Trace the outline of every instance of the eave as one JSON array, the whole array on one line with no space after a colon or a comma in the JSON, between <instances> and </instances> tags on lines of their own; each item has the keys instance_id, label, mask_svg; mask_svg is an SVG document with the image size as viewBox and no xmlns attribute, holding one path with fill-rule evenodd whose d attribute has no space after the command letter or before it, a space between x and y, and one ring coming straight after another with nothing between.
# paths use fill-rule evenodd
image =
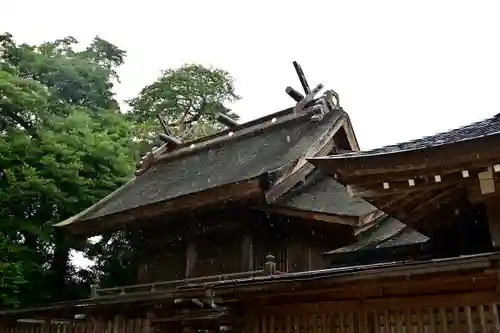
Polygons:
<instances>
[{"instance_id":1,"label":"eave","mask_svg":"<svg viewBox=\"0 0 500 333\"><path fill-rule=\"evenodd\" d=\"M300 218L306 220L313 220L320 221L333 224L337 224L341 226L348 227L352 230L355 227L359 227L362 223L360 218L356 216L351 216L337 215L298 209L276 205L272 205L268 210L269 212L287 216Z\"/></svg>"},{"instance_id":2,"label":"eave","mask_svg":"<svg viewBox=\"0 0 500 333\"><path fill-rule=\"evenodd\" d=\"M106 231L110 231L125 227L133 222L138 220L145 221L151 220L165 214L176 214L193 210L205 207L216 206L224 203L238 201L259 201L263 200L263 192L267 186L267 173L260 176L234 183L227 184L219 187L212 188L180 197L144 206L134 208L93 219L83 220L76 218L72 218L57 224L54 226L64 228L70 235L90 237L88 236L98 235Z\"/></svg>"}]
</instances>

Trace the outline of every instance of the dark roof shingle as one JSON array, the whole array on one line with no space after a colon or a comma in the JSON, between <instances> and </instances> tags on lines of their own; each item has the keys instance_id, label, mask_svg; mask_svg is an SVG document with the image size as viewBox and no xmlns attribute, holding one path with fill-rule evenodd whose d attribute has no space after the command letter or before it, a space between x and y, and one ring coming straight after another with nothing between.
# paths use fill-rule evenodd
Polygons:
<instances>
[{"instance_id":1,"label":"dark roof shingle","mask_svg":"<svg viewBox=\"0 0 500 333\"><path fill-rule=\"evenodd\" d=\"M475 139L486 136L496 135L500 134L500 114L498 114L493 117L445 132L444 132L414 140L365 151L341 154L337 156L339 158L343 158L363 156L374 155L381 155L405 151L422 149L469 140ZM334 159L336 156L330 156Z\"/></svg>"},{"instance_id":2,"label":"dark roof shingle","mask_svg":"<svg viewBox=\"0 0 500 333\"><path fill-rule=\"evenodd\" d=\"M271 172L299 158L323 134L328 131L339 117L339 112L329 112L320 123L314 123L310 121L310 115L297 117L279 126L270 126L247 135L224 141L220 143L174 159L166 159L154 164L146 171L131 182L112 199L95 210L89 212L83 216L82 220L91 219L167 200L216 187L256 177L265 173Z\"/></svg>"}]
</instances>

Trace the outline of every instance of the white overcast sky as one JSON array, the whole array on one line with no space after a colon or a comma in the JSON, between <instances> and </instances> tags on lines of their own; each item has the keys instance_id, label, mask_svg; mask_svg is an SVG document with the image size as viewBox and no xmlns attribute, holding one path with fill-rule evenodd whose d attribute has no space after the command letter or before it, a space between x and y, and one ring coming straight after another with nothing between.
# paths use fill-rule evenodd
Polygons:
<instances>
[{"instance_id":1,"label":"white overcast sky","mask_svg":"<svg viewBox=\"0 0 500 333\"><path fill-rule=\"evenodd\" d=\"M145 85L152 82L163 69L179 66L184 63L195 62L227 69L235 77L237 91L244 98L233 107L246 121L290 106L292 101L284 92L286 85L301 88L292 66L293 59L300 62L312 86L321 82L339 93L342 106L350 115L362 149L373 148L446 130L500 113L500 1L447 1L443 0L421 1L350 0L342 1L222 1L214 0L150 1L87 0L83 2L24 0L3 2L0 30L12 32L17 40L35 43L71 35L83 42L88 42L97 34L129 52L126 63L120 70L122 84L115 89L120 100L133 96Z\"/></svg>"},{"instance_id":2,"label":"white overcast sky","mask_svg":"<svg viewBox=\"0 0 500 333\"><path fill-rule=\"evenodd\" d=\"M233 107L245 121L291 106L291 99L283 92L286 86L300 87L291 62L297 60L302 66L312 86L321 83L339 93L342 106L349 114L362 149L373 148L443 131L500 113L500 1L451 1L439 0L401 1L372 0L320 1L269 0L237 1L200 0L162 1L144 0L140 1L94 0L75 2L56 0L34 0L12 1L4 0L1 6L0 31L10 31L19 42L37 43L70 35L87 44L96 34L126 50L129 56L120 71L122 83L115 89L119 99L124 100L137 94L142 87L156 79L161 70L194 62L226 69L234 76L238 93L244 98ZM74 259L81 265L89 264L78 254Z\"/></svg>"}]
</instances>

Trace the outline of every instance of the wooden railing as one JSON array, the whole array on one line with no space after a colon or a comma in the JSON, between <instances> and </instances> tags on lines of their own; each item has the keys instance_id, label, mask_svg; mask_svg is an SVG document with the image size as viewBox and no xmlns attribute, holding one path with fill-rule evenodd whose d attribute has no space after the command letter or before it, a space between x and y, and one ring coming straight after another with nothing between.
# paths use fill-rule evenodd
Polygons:
<instances>
[{"instance_id":1,"label":"wooden railing","mask_svg":"<svg viewBox=\"0 0 500 333\"><path fill-rule=\"evenodd\" d=\"M96 280L91 286L91 297L94 298L105 296L120 295L125 295L152 292L166 292L197 284L211 283L219 281L246 279L259 276L266 276L277 274L279 273L276 268L276 261L274 256L268 255L265 262L264 269L255 271L241 272L217 275L184 279L180 280L165 281L143 284L139 284L120 287L106 288L101 288Z\"/></svg>"}]
</instances>

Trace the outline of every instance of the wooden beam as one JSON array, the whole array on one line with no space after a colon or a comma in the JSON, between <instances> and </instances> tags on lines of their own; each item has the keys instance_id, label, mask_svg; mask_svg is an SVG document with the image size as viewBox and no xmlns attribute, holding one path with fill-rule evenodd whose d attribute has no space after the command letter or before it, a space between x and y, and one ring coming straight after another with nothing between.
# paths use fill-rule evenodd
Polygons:
<instances>
[{"instance_id":1,"label":"wooden beam","mask_svg":"<svg viewBox=\"0 0 500 333\"><path fill-rule=\"evenodd\" d=\"M417 205L414 209L406 213L407 218L403 219L404 222L410 224L428 215L433 211L437 209L441 206L457 198L462 195L465 195L465 191L460 187L455 186L451 186L435 196L431 200L426 200Z\"/></svg>"},{"instance_id":2,"label":"wooden beam","mask_svg":"<svg viewBox=\"0 0 500 333\"><path fill-rule=\"evenodd\" d=\"M438 189L452 185L461 185L474 186L480 183L493 182L493 175L491 166L490 169L481 168L477 169L447 171L439 174L432 174L423 175L402 180L387 178L382 182L375 179L371 183L367 183L360 185L359 183L347 185L347 189L349 193L354 196L367 197L373 197L399 194L425 190L424 191ZM489 185L490 187L495 185Z\"/></svg>"},{"instance_id":3,"label":"wooden beam","mask_svg":"<svg viewBox=\"0 0 500 333\"><path fill-rule=\"evenodd\" d=\"M312 220L321 221L329 223L337 224L349 226L358 226L360 223L360 219L355 216L348 216L328 214L319 212L308 211L290 208L282 206L273 205L267 210L270 212L288 216L297 217L308 220Z\"/></svg>"},{"instance_id":4,"label":"wooden beam","mask_svg":"<svg viewBox=\"0 0 500 333\"><path fill-rule=\"evenodd\" d=\"M425 191L438 190L447 187L451 185L460 185L460 182L456 182L444 184L440 183L436 184L431 184L424 186L415 186L411 187L406 185L399 184L395 184L394 188L383 188L381 185L380 188L366 187L359 187L355 185L346 185L347 192L354 197L369 198L389 196L410 194L411 193L416 193Z\"/></svg>"},{"instance_id":5,"label":"wooden beam","mask_svg":"<svg viewBox=\"0 0 500 333\"><path fill-rule=\"evenodd\" d=\"M343 182L361 187L390 189L395 187L402 188L414 188L439 184L453 183L459 181L464 181L478 179L478 175L488 170L488 166L469 166L469 168L446 168L443 166L438 169L425 169L408 171L394 172L389 171L385 174L368 175L351 177L340 177Z\"/></svg>"}]
</instances>

